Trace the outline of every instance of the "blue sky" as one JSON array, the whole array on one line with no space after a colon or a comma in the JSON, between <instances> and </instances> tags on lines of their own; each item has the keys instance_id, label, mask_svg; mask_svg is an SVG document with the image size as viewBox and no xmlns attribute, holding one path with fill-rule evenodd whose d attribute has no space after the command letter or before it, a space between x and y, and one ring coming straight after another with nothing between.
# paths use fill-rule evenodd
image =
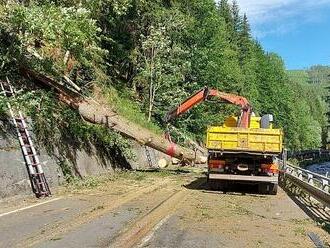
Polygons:
<instances>
[{"instance_id":1,"label":"blue sky","mask_svg":"<svg viewBox=\"0 0 330 248\"><path fill-rule=\"evenodd\" d=\"M284 60L288 69L303 69L315 64L330 65L330 0L237 0L242 13L246 12L249 18L254 37L261 42L265 50L278 53Z\"/></svg>"}]
</instances>

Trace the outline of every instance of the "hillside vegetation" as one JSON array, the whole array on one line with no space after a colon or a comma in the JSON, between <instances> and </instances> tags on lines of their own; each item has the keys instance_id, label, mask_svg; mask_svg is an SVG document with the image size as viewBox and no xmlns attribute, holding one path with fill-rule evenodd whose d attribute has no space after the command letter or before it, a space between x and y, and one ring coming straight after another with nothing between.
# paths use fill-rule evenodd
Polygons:
<instances>
[{"instance_id":1,"label":"hillside vegetation","mask_svg":"<svg viewBox=\"0 0 330 248\"><path fill-rule=\"evenodd\" d=\"M326 127L327 125L326 113L328 110L325 100L328 93L326 88L329 84L328 74L330 74L330 70L323 70L328 67L320 66L314 66L309 69L303 70L288 71L288 75L291 83L296 92L298 97L295 105L297 113L297 128L302 130L298 134L299 146L302 149L318 148L325 144L328 136Z\"/></svg>"},{"instance_id":2,"label":"hillside vegetation","mask_svg":"<svg viewBox=\"0 0 330 248\"><path fill-rule=\"evenodd\" d=\"M272 113L275 118L276 126L284 129L286 136L286 144L289 149L315 148L321 146L321 132L324 125L323 108L323 100L314 85L309 85L306 72L286 72L283 61L278 55L264 51L262 47L252 36L247 16L241 13L237 4L222 0L217 4L212 0L82 0L78 1L58 0L19 1L7 0L0 3L0 79L8 77L17 87L26 89L17 100L25 102L26 111L33 117L37 137L46 145L52 139L52 145L48 151L54 150L54 145L74 140L76 145L84 146L92 141L107 152L118 154L128 147L127 142L116 134L111 135L101 127L92 127L82 122L79 116L57 102L52 94L38 88L28 79L21 77L23 68L30 68L65 83L64 75L81 87L86 95L93 95L95 88L102 89L112 105L118 112L131 120L158 132L165 126L162 120L164 113L172 106L178 103L195 91L205 86L213 87L223 91L238 94L249 98L257 115ZM201 141L204 137L206 126L222 123L226 116L239 113L239 108L212 102L197 107L174 123L182 132ZM4 111L4 99L0 97L0 110Z\"/></svg>"}]
</instances>

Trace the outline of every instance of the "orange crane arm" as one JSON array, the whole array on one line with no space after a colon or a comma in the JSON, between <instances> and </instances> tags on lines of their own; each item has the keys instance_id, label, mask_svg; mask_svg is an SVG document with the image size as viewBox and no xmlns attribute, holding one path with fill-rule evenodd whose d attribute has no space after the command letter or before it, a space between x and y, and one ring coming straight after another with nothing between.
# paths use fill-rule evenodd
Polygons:
<instances>
[{"instance_id":1,"label":"orange crane arm","mask_svg":"<svg viewBox=\"0 0 330 248\"><path fill-rule=\"evenodd\" d=\"M238 122L238 127L249 128L250 117L252 112L252 108L248 100L244 97L232 94L221 92L215 89L210 89L205 87L194 94L175 107L167 113L164 119L165 122L168 122L186 112L193 107L198 104L210 98L214 97L218 97L223 101L227 103L233 104L241 107L242 112L239 123Z\"/></svg>"}]
</instances>

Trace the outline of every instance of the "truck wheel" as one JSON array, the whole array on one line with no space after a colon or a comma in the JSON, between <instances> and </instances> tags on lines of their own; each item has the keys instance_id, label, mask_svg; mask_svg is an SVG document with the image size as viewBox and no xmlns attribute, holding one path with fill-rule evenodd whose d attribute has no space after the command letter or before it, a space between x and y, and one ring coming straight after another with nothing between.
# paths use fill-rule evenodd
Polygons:
<instances>
[{"instance_id":1,"label":"truck wheel","mask_svg":"<svg viewBox=\"0 0 330 248\"><path fill-rule=\"evenodd\" d=\"M267 183L260 183L258 186L258 190L260 194L265 194L276 195L277 193L278 186L277 184Z\"/></svg>"},{"instance_id":2,"label":"truck wheel","mask_svg":"<svg viewBox=\"0 0 330 248\"><path fill-rule=\"evenodd\" d=\"M207 181L209 189L214 190L218 190L218 184L217 180L208 179L208 183Z\"/></svg>"},{"instance_id":3,"label":"truck wheel","mask_svg":"<svg viewBox=\"0 0 330 248\"><path fill-rule=\"evenodd\" d=\"M263 183L259 183L258 186L258 190L259 194L267 194L267 184Z\"/></svg>"},{"instance_id":4,"label":"truck wheel","mask_svg":"<svg viewBox=\"0 0 330 248\"><path fill-rule=\"evenodd\" d=\"M215 180L209 179L208 182L209 188L212 190L221 191L226 192L227 188L227 182L220 180Z\"/></svg>"},{"instance_id":5,"label":"truck wheel","mask_svg":"<svg viewBox=\"0 0 330 248\"><path fill-rule=\"evenodd\" d=\"M270 184L269 189L270 189L269 194L272 195L277 195L278 188L278 184Z\"/></svg>"}]
</instances>

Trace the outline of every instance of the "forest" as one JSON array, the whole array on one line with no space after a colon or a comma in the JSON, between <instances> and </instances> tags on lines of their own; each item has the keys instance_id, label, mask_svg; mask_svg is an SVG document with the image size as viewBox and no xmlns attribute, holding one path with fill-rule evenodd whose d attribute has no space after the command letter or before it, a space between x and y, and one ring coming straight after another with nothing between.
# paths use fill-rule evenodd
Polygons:
<instances>
[{"instance_id":1,"label":"forest","mask_svg":"<svg viewBox=\"0 0 330 248\"><path fill-rule=\"evenodd\" d=\"M63 83L70 80L80 87L86 96L92 96L101 91L116 111L131 120L158 133L162 132L166 127L162 120L164 115L169 109L197 90L205 86L244 96L250 100L257 115L273 113L276 127L283 128L285 135L285 142L288 149L295 150L320 148L326 139L326 115L327 109L325 101L327 93L325 87L328 83L327 67L313 67L304 71L287 71L284 62L279 55L265 51L260 43L253 37L248 17L240 11L238 4L234 1L222 0L217 3L213 0L52 0L27 0L23 1L7 0L0 2L0 79L4 80L8 79L18 88L23 89L16 101L24 107L26 113L32 117L34 125L34 131L40 143L47 144L50 153L55 144L73 140L78 145L88 142L94 143L106 150L128 153L129 142L115 133L111 134L105 129L85 124L78 115L55 100L54 94L37 87L22 71L31 69ZM222 124L225 118L239 113L239 108L214 102L209 102L195 108L172 124L180 131L176 138L189 137L203 142L207 125ZM0 113L5 114L5 100L2 96L0 100Z\"/></svg>"}]
</instances>

